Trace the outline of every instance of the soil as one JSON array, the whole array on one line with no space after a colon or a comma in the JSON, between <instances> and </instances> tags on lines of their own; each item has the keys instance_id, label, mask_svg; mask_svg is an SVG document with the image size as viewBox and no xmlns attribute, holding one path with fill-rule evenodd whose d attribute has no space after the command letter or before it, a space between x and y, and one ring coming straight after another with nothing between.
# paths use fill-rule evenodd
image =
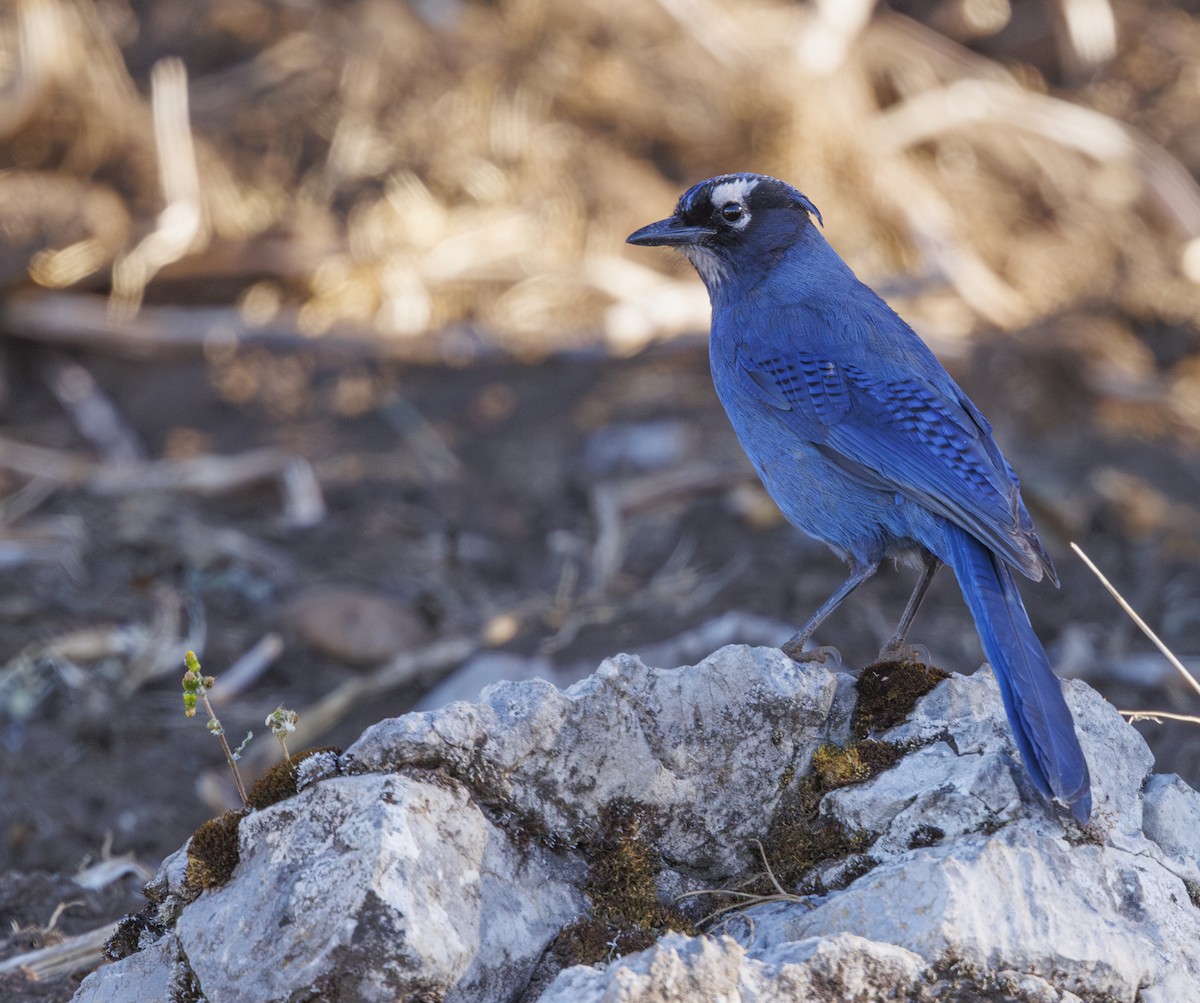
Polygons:
<instances>
[{"instance_id":1,"label":"soil","mask_svg":"<svg viewBox=\"0 0 1200 1003\"><path fill-rule=\"evenodd\" d=\"M82 531L75 558L23 564L0 581L0 650L4 651L0 870L23 887L19 908L3 914L32 936L68 896L53 880L27 882L28 875L66 875L106 854L129 854L152 868L230 797L221 752L199 718L183 716L178 663L133 686L131 660L110 644L103 654L28 655L82 631L152 623L169 595L203 615L203 669L218 676L264 633L281 633L284 653L249 689L219 711L231 738L255 729L260 764L275 755L261 721L277 705L302 709L370 668L337 657L288 611L297 597L333 585L407 612L408 642L414 650L441 638L486 636L516 657L544 657L576 676L618 650L636 651L737 609L778 620L782 638L839 583L843 565L781 521L754 480L712 392L703 343L692 341L627 360L563 356L533 366L497 361L467 368L410 366L251 349L216 364L200 358L144 360L75 354L150 456L239 453L268 446L306 457L315 469L329 510L308 529L284 526L278 490L268 486L207 497L128 486L112 496L64 486L53 490L24 521L66 520ZM1065 546L1079 539L1180 653L1200 651L1200 619L1187 599L1200 592L1200 553L1178 544L1169 519L1155 524L1136 503L1101 489L1117 470L1185 522L1194 516L1196 470L1172 436L1136 434L1103 415L1113 407L1028 345L1006 338L986 343L957 374L997 427L1061 571L1063 589L1033 584L1025 590L1032 618L1053 656L1074 650L1076 665L1119 705L1178 709L1187 702L1170 674L1149 687L1120 679L1125 652L1150 650ZM40 347L15 345L6 353L6 425L14 440L80 451L80 434L44 379L63 358ZM640 483L706 465L719 472L710 483L630 514L619 570L604 587L595 586L596 491L604 485ZM853 596L820 633L852 667L870 660L904 603L913 572L888 569ZM948 573L937 581L912 635L945 668L971 672L981 660L970 620ZM437 679L428 676L347 711L316 741L345 746L373 720L405 712ZM1193 728L1140 725L1159 755L1159 769L1200 781L1200 743ZM129 887L126 897L79 905L71 916L97 921L137 904ZM359 623L351 613L342 643L352 648ZM345 407L350 385L358 388L353 414Z\"/></svg>"}]
</instances>

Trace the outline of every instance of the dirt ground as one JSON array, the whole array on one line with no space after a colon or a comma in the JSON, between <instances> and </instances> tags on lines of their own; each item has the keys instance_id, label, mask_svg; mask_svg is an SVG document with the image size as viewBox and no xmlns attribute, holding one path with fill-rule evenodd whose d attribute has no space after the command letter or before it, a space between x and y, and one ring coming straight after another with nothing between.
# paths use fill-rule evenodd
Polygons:
<instances>
[{"instance_id":1,"label":"dirt ground","mask_svg":"<svg viewBox=\"0 0 1200 1003\"><path fill-rule=\"evenodd\" d=\"M216 366L198 359L145 362L76 355L151 455L166 455L201 435L205 451L231 455L269 446L305 457L316 471L329 511L316 526L289 529L282 524L279 490L267 485L206 498L128 484L115 494L57 488L26 519L28 525L75 526L79 535L0 581L0 647L10 658L3 678L6 713L0 759L8 789L0 811L0 860L5 868L69 872L110 848L153 865L214 810L196 785L202 773L221 770L221 752L200 721L183 717L177 663L133 686L119 645L51 652L55 639L154 621L169 594L204 621L202 663L217 675L265 634L282 633L283 655L220 715L232 738L257 730L275 705L304 709L345 681L364 674L380 615L413 651L441 638L463 638L579 672L618 650L638 651L736 609L795 625L833 589L843 566L779 520L754 481L712 393L702 343L691 342L624 361L564 356L532 367L500 362L461 369L403 367L255 350ZM1187 703L1168 674L1150 672L1148 687L1106 681L1129 652L1150 650L1065 546L1079 540L1181 655L1200 650L1200 553L1185 526L1195 517L1196 464L1168 434L1152 438L1054 365L1030 340L997 339L959 374L970 393L992 414L1061 570L1063 589L1030 584L1026 597L1043 641L1125 707ZM46 386L47 350L21 345L6 352L6 425L13 438L65 450L79 448L79 433ZM910 573L890 570L863 589L821 633L854 666L871 657L904 602ZM913 635L946 667L969 672L979 662L978 645L951 578L939 579ZM604 488L655 485L710 468L713 476L669 490L625 515L619 566L606 584L596 584L597 497ZM370 721L406 711L437 679L430 675L346 711L315 741L346 745ZM344 617L314 643L296 601L330 585L356 587ZM1200 780L1200 746L1192 732L1142 725L1159 750L1160 767ZM254 374L255 391L236 404L224 398L234 368ZM347 382L360 386L363 407L351 417L341 412ZM370 600L410 613L396 626ZM275 379L288 380L288 402L273 402Z\"/></svg>"}]
</instances>

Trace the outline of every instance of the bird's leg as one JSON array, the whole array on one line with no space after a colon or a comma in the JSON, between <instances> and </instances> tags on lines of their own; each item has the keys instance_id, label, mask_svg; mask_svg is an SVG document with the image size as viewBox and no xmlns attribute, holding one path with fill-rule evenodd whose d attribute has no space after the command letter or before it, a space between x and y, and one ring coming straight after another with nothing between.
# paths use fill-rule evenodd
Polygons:
<instances>
[{"instance_id":1,"label":"bird's leg","mask_svg":"<svg viewBox=\"0 0 1200 1003\"><path fill-rule=\"evenodd\" d=\"M894 632L882 649L879 656L880 661L896 659L903 652L905 639L917 612L937 572L942 567L943 561L926 551L924 558L924 564L918 581Z\"/></svg>"},{"instance_id":2,"label":"bird's leg","mask_svg":"<svg viewBox=\"0 0 1200 1003\"><path fill-rule=\"evenodd\" d=\"M851 574L842 584L817 610L798 633L785 643L781 650L796 662L813 661L824 661L827 654L824 650L804 653L803 648L824 620L861 584L875 574L879 566L878 560L854 568Z\"/></svg>"}]
</instances>

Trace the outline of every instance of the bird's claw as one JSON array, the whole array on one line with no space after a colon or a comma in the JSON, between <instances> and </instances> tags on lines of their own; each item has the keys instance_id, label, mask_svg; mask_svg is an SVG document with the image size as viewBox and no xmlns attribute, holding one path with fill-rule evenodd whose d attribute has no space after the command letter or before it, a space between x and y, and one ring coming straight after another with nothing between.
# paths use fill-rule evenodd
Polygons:
<instances>
[{"instance_id":1,"label":"bird's claw","mask_svg":"<svg viewBox=\"0 0 1200 1003\"><path fill-rule=\"evenodd\" d=\"M780 649L791 659L800 664L816 662L832 669L840 668L842 661L839 650L832 646L826 646L804 650L802 645L794 645L789 642Z\"/></svg>"},{"instance_id":2,"label":"bird's claw","mask_svg":"<svg viewBox=\"0 0 1200 1003\"><path fill-rule=\"evenodd\" d=\"M876 662L881 663L897 662L910 663L917 663L923 665L931 665L929 650L924 645L888 645L884 646L879 653Z\"/></svg>"}]
</instances>

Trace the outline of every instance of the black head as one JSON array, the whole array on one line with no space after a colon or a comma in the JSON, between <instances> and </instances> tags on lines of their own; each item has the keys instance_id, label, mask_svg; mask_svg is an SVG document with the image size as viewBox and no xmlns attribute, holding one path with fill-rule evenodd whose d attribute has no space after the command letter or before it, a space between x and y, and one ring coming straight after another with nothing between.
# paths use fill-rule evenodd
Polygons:
<instances>
[{"instance_id":1,"label":"black head","mask_svg":"<svg viewBox=\"0 0 1200 1003\"><path fill-rule=\"evenodd\" d=\"M720 274L740 250L753 250L757 253L766 253L789 245L802 229L811 226L810 215L822 222L816 206L792 186L763 174L723 174L693 186L680 198L673 215L641 229L625 238L631 243L646 246L666 245L683 251L707 283L711 275Z\"/></svg>"}]
</instances>

